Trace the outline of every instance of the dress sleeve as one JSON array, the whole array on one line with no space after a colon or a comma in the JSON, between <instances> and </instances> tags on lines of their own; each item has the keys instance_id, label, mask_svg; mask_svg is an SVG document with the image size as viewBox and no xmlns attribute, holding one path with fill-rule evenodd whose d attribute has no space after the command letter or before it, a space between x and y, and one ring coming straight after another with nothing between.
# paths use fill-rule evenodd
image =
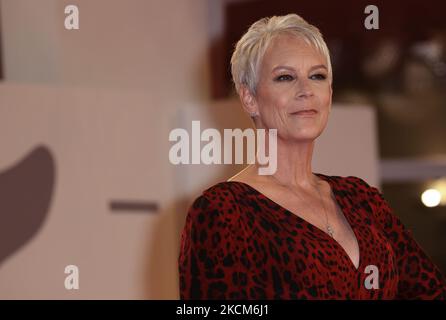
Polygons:
<instances>
[{"instance_id":1,"label":"dress sleeve","mask_svg":"<svg viewBox=\"0 0 446 320\"><path fill-rule=\"evenodd\" d=\"M246 285L246 269L241 262L244 240L238 211L233 208L235 202L224 199L225 195L219 195L210 199L204 195L196 199L187 214L185 224L181 236L180 254L178 260L180 299L244 299L242 286Z\"/></svg>"},{"instance_id":2,"label":"dress sleeve","mask_svg":"<svg viewBox=\"0 0 446 320\"><path fill-rule=\"evenodd\" d=\"M405 227L397 216L393 212L390 206L377 188L369 186L373 204L375 217L389 239L396 254L399 278L397 299L446 299L446 282L438 267L432 261L415 240L412 235L410 230Z\"/></svg>"}]
</instances>

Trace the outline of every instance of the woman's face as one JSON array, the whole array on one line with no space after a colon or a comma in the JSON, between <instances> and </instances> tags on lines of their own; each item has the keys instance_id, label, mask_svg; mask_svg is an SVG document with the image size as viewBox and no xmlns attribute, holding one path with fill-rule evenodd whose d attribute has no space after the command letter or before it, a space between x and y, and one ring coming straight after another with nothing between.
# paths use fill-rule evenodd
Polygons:
<instances>
[{"instance_id":1,"label":"woman's face","mask_svg":"<svg viewBox=\"0 0 446 320\"><path fill-rule=\"evenodd\" d=\"M323 55L301 38L291 35L280 35L273 39L264 56L260 68L256 94L253 98L254 104L259 116L256 120L257 128L277 128L279 138L303 141L316 139L322 132L326 126L331 108L332 89L327 67L327 62ZM314 109L316 114L298 114L297 112L306 109Z\"/></svg>"}]
</instances>

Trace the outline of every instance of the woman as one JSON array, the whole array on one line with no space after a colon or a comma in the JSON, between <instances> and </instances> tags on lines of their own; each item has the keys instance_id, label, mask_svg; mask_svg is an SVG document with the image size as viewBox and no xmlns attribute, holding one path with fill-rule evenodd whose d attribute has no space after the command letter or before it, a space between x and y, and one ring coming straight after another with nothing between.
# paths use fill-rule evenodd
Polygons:
<instances>
[{"instance_id":1,"label":"woman","mask_svg":"<svg viewBox=\"0 0 446 320\"><path fill-rule=\"evenodd\" d=\"M253 119L257 129L277 129L277 171L272 175L258 175L258 164L251 165L227 181L219 183L206 190L193 204L188 213L182 236L181 250L179 258L180 298L185 299L369 299L421 298L425 299L446 298L446 286L444 278L395 215L378 190L357 177L328 176L312 172L311 163L315 140L325 128L331 108L332 90L332 74L328 49L317 28L309 24L297 15L289 15L262 19L253 24L237 44L231 60L233 79L244 109Z\"/></svg>"}]
</instances>

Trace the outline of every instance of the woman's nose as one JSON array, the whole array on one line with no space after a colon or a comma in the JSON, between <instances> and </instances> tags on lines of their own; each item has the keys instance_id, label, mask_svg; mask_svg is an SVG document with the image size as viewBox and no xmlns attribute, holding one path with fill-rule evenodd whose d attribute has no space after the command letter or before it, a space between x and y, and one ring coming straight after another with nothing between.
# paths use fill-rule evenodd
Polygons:
<instances>
[{"instance_id":1,"label":"woman's nose","mask_svg":"<svg viewBox=\"0 0 446 320\"><path fill-rule=\"evenodd\" d=\"M309 80L299 80L296 86L296 97L299 98L307 98L313 95L313 91L309 82Z\"/></svg>"}]
</instances>

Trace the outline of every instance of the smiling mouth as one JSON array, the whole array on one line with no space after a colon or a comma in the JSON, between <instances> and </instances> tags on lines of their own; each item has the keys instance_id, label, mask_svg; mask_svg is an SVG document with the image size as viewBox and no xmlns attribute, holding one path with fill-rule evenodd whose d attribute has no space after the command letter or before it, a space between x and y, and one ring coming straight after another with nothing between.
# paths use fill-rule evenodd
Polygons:
<instances>
[{"instance_id":1,"label":"smiling mouth","mask_svg":"<svg viewBox=\"0 0 446 320\"><path fill-rule=\"evenodd\" d=\"M291 113L292 115L303 116L309 116L316 115L317 113L317 111L313 109L309 109L307 110L303 110Z\"/></svg>"}]
</instances>

